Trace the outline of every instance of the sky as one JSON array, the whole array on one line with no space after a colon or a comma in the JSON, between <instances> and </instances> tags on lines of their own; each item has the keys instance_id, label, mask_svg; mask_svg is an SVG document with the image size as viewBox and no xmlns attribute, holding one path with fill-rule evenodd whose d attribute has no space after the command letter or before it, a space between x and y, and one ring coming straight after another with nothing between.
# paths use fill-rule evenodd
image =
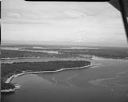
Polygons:
<instances>
[{"instance_id":1,"label":"sky","mask_svg":"<svg viewBox=\"0 0 128 102\"><path fill-rule=\"evenodd\" d=\"M2 8L1 12L2 16L1 25L2 27L1 32L2 32L1 36L2 42L30 43L49 44L70 44L87 45L114 46L127 46L127 43L124 28L122 21L122 19L119 11L106 2L29 2L22 0L3 0L1 9Z\"/></svg>"}]
</instances>

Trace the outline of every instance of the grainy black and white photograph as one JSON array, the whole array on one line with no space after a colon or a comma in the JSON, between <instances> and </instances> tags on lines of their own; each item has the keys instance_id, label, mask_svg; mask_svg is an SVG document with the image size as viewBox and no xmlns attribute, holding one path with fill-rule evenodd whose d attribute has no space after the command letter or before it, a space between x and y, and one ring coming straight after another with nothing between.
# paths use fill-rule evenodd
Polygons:
<instances>
[{"instance_id":1,"label":"grainy black and white photograph","mask_svg":"<svg viewBox=\"0 0 128 102\"><path fill-rule=\"evenodd\" d=\"M59 1L38 1L12 0L2 0L1 3L1 102L128 102L128 45L126 24L128 19L127 16L128 12L123 12L122 6L120 5L119 0L112 0L109 2L93 2ZM128 4L127 0L123 0L124 5Z\"/></svg>"}]
</instances>

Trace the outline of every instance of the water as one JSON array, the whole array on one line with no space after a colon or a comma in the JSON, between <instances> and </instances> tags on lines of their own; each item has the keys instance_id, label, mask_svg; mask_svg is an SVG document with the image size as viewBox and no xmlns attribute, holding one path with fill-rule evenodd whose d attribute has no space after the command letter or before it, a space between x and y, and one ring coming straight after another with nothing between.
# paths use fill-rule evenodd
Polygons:
<instances>
[{"instance_id":1,"label":"water","mask_svg":"<svg viewBox=\"0 0 128 102\"><path fill-rule=\"evenodd\" d=\"M13 83L21 84L21 88L14 93L15 94L11 94L4 96L2 96L2 102L128 102L128 60L124 60L104 59L100 59L96 58L95 60L92 60L92 63L96 65L93 67L88 68L80 70L69 70L56 73L35 74L29 74L18 77L13 80Z\"/></svg>"}]
</instances>

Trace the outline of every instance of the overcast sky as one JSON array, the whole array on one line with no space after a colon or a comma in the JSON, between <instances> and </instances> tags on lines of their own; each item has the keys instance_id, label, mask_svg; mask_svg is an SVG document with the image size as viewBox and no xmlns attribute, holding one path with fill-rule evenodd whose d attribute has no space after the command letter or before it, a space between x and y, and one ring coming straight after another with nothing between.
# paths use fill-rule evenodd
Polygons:
<instances>
[{"instance_id":1,"label":"overcast sky","mask_svg":"<svg viewBox=\"0 0 128 102\"><path fill-rule=\"evenodd\" d=\"M124 28L123 25L121 18L120 12L110 5L109 3L105 2L98 3L86 2L27 2L23 0L3 0L2 3L2 41L4 42L8 41L25 42L29 43L34 42L48 42L54 44L77 44L92 45L109 46L107 45L114 46L125 46L127 45Z\"/></svg>"}]
</instances>

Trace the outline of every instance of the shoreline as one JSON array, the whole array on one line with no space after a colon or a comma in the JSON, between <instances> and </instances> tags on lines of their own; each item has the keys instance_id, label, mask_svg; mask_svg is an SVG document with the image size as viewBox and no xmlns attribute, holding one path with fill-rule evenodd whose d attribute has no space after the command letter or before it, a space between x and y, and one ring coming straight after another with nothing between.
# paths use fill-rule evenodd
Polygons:
<instances>
[{"instance_id":1,"label":"shoreline","mask_svg":"<svg viewBox=\"0 0 128 102\"><path fill-rule=\"evenodd\" d=\"M15 74L14 74L8 78L7 79L5 82L6 83L11 83L12 80L17 77L27 74L38 74L43 73L41 74L46 73L54 73L68 70L78 70L83 69L88 67L95 66L91 64L93 63L90 64L85 66L79 67L66 68L62 68L54 71L37 71L33 72L32 70L32 72L22 71L21 73ZM15 92L15 91L17 88L16 84L15 87L16 88L10 89L5 90L7 89L3 90L1 90L1 93L8 93Z\"/></svg>"},{"instance_id":2,"label":"shoreline","mask_svg":"<svg viewBox=\"0 0 128 102\"><path fill-rule=\"evenodd\" d=\"M40 61L43 61L43 62L48 62L48 61L51 61L51 58L46 60L44 60L44 58L41 57L15 57L15 58L1 58L2 60L1 60L1 63L10 63L10 64L17 63L17 62L35 62L35 60L32 61L33 58L38 59L40 63ZM58 59L63 61L63 60L67 60L68 59L68 60L89 60L90 61L90 60L96 60L96 59L110 59L110 60L126 60L126 61L128 60L128 57L125 57L125 58L119 58L119 57L118 58L102 57L101 56L92 55L92 58L76 58L76 59L73 59L73 58L54 58L54 59L52 59L52 61L57 61ZM26 61L22 61L24 58ZM16 60L19 60L19 61L16 61ZM12 60L14 60L12 61ZM20 60L22 60L20 61ZM31 60L29 61L29 60ZM43 59L43 60L42 59ZM11 60L11 61L10 61ZM28 60L28 61L27 61Z\"/></svg>"}]
</instances>

